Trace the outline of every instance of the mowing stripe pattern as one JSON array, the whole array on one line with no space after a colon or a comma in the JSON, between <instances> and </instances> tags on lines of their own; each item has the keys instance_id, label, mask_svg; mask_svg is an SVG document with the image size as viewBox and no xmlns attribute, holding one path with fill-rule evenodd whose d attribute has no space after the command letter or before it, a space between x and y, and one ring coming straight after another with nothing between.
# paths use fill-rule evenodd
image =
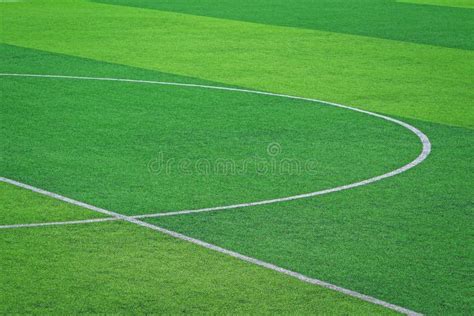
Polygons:
<instances>
[{"instance_id":1,"label":"mowing stripe pattern","mask_svg":"<svg viewBox=\"0 0 474 316\"><path fill-rule=\"evenodd\" d=\"M117 220L121 220L154 230L165 234L230 256L298 279L304 282L324 287L371 303L376 304L407 315L420 315L414 311L350 290L282 268L272 264L193 238L141 221L140 218L180 215L203 212L226 210L288 201L321 195L345 190L367 185L402 173L414 167L424 161L431 152L431 144L427 136L416 128L404 122L379 114L343 105L325 101L301 97L235 88L181 83L140 80L113 78L103 78L55 75L23 74L8 74L4 73L0 76L49 78L64 79L112 81L146 84L154 84L206 89L223 90L272 96L314 102L367 114L399 125L409 130L418 137L422 145L422 151L415 160L397 169L379 176L354 183L319 191L286 197L254 202L191 210L186 210L167 213L149 214L138 216L127 216L101 208L60 195L13 180L0 177L0 181L7 183L75 205L109 216L108 218L77 221L71 221L47 223L8 225L0 226L1 229L11 228L34 227L56 225L81 224Z\"/></svg>"}]
</instances>

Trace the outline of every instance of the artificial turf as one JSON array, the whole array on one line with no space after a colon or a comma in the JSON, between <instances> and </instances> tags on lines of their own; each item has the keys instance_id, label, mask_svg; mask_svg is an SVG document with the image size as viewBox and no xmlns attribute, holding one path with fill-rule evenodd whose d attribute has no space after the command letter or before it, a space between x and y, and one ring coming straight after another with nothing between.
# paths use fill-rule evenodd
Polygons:
<instances>
[{"instance_id":1,"label":"artificial turf","mask_svg":"<svg viewBox=\"0 0 474 316\"><path fill-rule=\"evenodd\" d=\"M1 39L3 43L153 70L248 88L327 100L393 115L458 126L474 127L474 112L468 100L474 99L474 92L470 89L474 54L471 50L457 49L314 30L243 22L184 14L71 0L6 3L2 9L3 31Z\"/></svg>"},{"instance_id":2,"label":"artificial turf","mask_svg":"<svg viewBox=\"0 0 474 316\"><path fill-rule=\"evenodd\" d=\"M103 217L101 214L92 212L79 207L68 204L37 194L33 194L27 190L12 186L12 185L0 182L0 205L1 209L0 216L0 225L34 223L79 220Z\"/></svg>"},{"instance_id":3,"label":"artificial turf","mask_svg":"<svg viewBox=\"0 0 474 316\"><path fill-rule=\"evenodd\" d=\"M433 6L421 6L413 5L418 1L370 0L300 0L296 1L278 0L242 0L238 1L228 0L164 0L160 1L148 0L93 0L102 3L113 4L184 13L192 15L205 16L264 24L320 30L329 32L351 34L386 39L465 49L474 49L474 22L472 10L460 7L444 8ZM431 0L433 4L454 5L473 8L473 1ZM429 3L431 1L423 0L419 2Z\"/></svg>"},{"instance_id":4,"label":"artificial turf","mask_svg":"<svg viewBox=\"0 0 474 316\"><path fill-rule=\"evenodd\" d=\"M402 2L409 3L427 5L442 6L455 7L464 8L468 8L473 9L474 7L474 1L470 0L398 0L398 2Z\"/></svg>"},{"instance_id":5,"label":"artificial turf","mask_svg":"<svg viewBox=\"0 0 474 316\"><path fill-rule=\"evenodd\" d=\"M474 304L470 295L473 253L469 243L472 238L472 162L473 140L472 73L473 69L472 10L380 1L354 1L352 11L345 5L334 2L330 16L331 4L324 1L279 2L281 6L271 6L267 0L235 6L239 3L205 1L195 2L133 2L134 6L153 6L154 10L76 1L34 2L2 4L2 42L1 53L7 57L1 65L1 72L27 72L151 79L237 86L330 100L396 116L422 129L433 142L433 153L422 165L402 175L371 186L314 199L217 213L158 219L149 221L333 283L429 314L472 314ZM83 83L21 78L2 78L2 96L9 99L2 132L13 141L2 143L17 159L2 154L2 172L42 186L131 214L189 205L202 206L217 194L224 201L228 191L243 198L270 195L315 184L330 185L306 175L283 178L287 185L271 187L276 177L250 177L248 188L243 179L213 177L204 185L194 187L181 175L167 178L173 185L161 184L163 200L150 193L157 180L147 182L134 164L145 166L149 158L147 145L156 143L157 138L143 131L132 118L138 118L157 133L161 127L151 125L147 114L156 111L148 100L158 92L168 95L159 105L166 110L165 126L174 127L182 120L187 123L174 131L165 143L173 156L182 149L172 141L197 141L186 149L198 148L197 152L216 158L218 151L238 160L243 152L264 154L267 143L281 136L283 152L304 160L316 156L325 160L324 181L336 174L337 183L401 164L416 154L420 147L412 136L374 119L368 127L368 118L341 111L317 109L317 115L298 102L272 100L270 105L264 97L236 96L225 93L190 92L107 83ZM340 155L330 145L341 142L355 157ZM188 106L182 117L173 117L173 103ZM365 136L359 145L344 138L343 134ZM226 122L210 114L218 105ZM174 195L181 187L198 197ZM303 146L309 142L321 147L322 152ZM204 113L198 113L189 105L198 103ZM222 146L225 140L232 141L237 146ZM272 188L255 189L262 182ZM20 120L22 113L34 114ZM241 115L247 118L244 122L236 120ZM90 150L82 153L81 143ZM390 19L377 20L391 13ZM126 146L113 147L113 142Z\"/></svg>"},{"instance_id":6,"label":"artificial turf","mask_svg":"<svg viewBox=\"0 0 474 316\"><path fill-rule=\"evenodd\" d=\"M1 173L5 176L105 208L132 215L234 204L306 193L351 183L389 172L415 159L422 148L418 138L403 127L367 115L325 105L304 101L234 92L127 83L38 78L2 77L3 94L3 131L8 137L2 149L10 154L2 158ZM82 68L91 72L101 68L101 63L57 55L40 54L42 67L48 65L49 72L66 74L63 69ZM23 53L20 48L5 47L5 63L26 73L36 72L35 65L39 59L14 58ZM123 66L120 72L136 78L135 69ZM157 72L154 80L163 80Z\"/></svg>"},{"instance_id":7,"label":"artificial turf","mask_svg":"<svg viewBox=\"0 0 474 316\"><path fill-rule=\"evenodd\" d=\"M108 313L126 314L237 313L268 314L283 313L312 314L316 312L332 314L392 314L389 310L336 292L306 284L286 276L199 247L128 223L97 223L84 225L7 230L0 231L0 245L2 252L0 283L0 314L87 314Z\"/></svg>"},{"instance_id":8,"label":"artificial turf","mask_svg":"<svg viewBox=\"0 0 474 316\"><path fill-rule=\"evenodd\" d=\"M473 285L471 264L474 259L471 242L473 228L472 213L474 209L472 202L472 157L474 132L470 130L414 121L409 121L430 134L434 150L428 161L406 173L370 186L311 199L239 210L154 219L148 221L191 236L288 268L375 296L391 302L430 314L469 314L473 305L472 297L469 292ZM464 153L453 156L462 147Z\"/></svg>"}]
</instances>

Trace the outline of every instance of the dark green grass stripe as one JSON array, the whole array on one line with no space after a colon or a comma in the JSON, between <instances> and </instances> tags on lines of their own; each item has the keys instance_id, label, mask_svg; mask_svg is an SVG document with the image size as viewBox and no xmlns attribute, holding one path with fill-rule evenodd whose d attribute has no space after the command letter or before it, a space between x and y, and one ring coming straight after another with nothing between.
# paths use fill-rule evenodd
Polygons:
<instances>
[{"instance_id":1,"label":"dark green grass stripe","mask_svg":"<svg viewBox=\"0 0 474 316\"><path fill-rule=\"evenodd\" d=\"M82 200L94 199L94 204L133 214L207 207L276 198L329 188L369 178L392 170L412 160L420 149L416 139L402 129L379 120L327 107L272 99L267 100L228 93L206 93L166 87L149 87L120 83L74 82L56 79L1 79L8 88L5 98L4 124L8 141L5 145L6 156L1 170L4 176L42 187L39 183L49 183L47 189L67 195ZM276 143L282 148L277 157L266 153L268 144ZM94 187L99 187L102 192L98 197ZM313 165L312 169L306 169L308 161Z\"/></svg>"},{"instance_id":2,"label":"dark green grass stripe","mask_svg":"<svg viewBox=\"0 0 474 316\"><path fill-rule=\"evenodd\" d=\"M302 101L224 91L211 91L186 88L113 82L72 81L47 78L2 78L5 104L3 131L8 138L4 145L2 172L4 176L102 207L131 215L235 204L295 195L352 183L391 171L413 160L421 150L418 138L402 127L363 114ZM80 62L82 68L99 69L101 64L70 57L71 66ZM278 151L274 154L268 152L269 143L278 146ZM129 70L132 78L134 69L123 67Z\"/></svg>"},{"instance_id":3,"label":"dark green grass stripe","mask_svg":"<svg viewBox=\"0 0 474 316\"><path fill-rule=\"evenodd\" d=\"M97 2L138 7L206 16L275 25L295 27L358 35L425 44L465 49L474 50L474 10L463 8L429 6L395 2L390 0L315 0L299 0L295 1L279 0L244 0L240 1L228 0L166 0L162 1L146 0L94 0Z\"/></svg>"},{"instance_id":4,"label":"dark green grass stripe","mask_svg":"<svg viewBox=\"0 0 474 316\"><path fill-rule=\"evenodd\" d=\"M223 212L152 219L147 220L161 226L282 266L342 286L350 286L354 289L415 310L430 314L472 314L474 306L468 289L473 287L471 263L474 259L474 251L470 245L472 240L474 203L471 193L473 168L471 153L474 149L474 133L470 129L451 127L417 121L410 121L430 135L434 149L432 155L421 165L406 173L375 185L309 200Z\"/></svg>"}]
</instances>

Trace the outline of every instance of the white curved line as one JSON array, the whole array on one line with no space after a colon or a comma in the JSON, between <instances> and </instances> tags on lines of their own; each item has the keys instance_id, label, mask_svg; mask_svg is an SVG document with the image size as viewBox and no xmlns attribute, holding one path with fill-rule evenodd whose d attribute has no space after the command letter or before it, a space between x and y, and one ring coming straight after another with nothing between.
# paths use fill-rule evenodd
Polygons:
<instances>
[{"instance_id":1,"label":"white curved line","mask_svg":"<svg viewBox=\"0 0 474 316\"><path fill-rule=\"evenodd\" d=\"M196 209L167 212L139 215L133 218L141 218L180 215L204 212L218 211L269 204L282 202L312 197L350 189L370 184L402 173L416 166L425 160L431 152L431 144L428 137L422 132L413 126L402 121L383 115L340 104L316 99L293 96L289 95L243 89L236 88L194 84L155 81L114 78L88 77L60 75L30 74L0 73L0 76L25 77L54 78L84 80L115 81L121 82L166 85L173 86L197 88L230 91L271 96L306 101L328 105L370 115L399 125L407 129L416 135L422 144L422 151L416 159L409 163L397 169L381 175L357 182L328 189L308 193L285 197L238 204Z\"/></svg>"}]
</instances>

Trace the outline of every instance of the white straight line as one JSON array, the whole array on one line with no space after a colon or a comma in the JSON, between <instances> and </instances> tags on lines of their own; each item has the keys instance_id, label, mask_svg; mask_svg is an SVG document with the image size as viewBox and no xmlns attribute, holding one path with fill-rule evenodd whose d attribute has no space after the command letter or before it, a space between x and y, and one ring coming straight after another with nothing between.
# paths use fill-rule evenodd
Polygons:
<instances>
[{"instance_id":1,"label":"white straight line","mask_svg":"<svg viewBox=\"0 0 474 316\"><path fill-rule=\"evenodd\" d=\"M422 132L410 124L401 121L387 116L348 106L331 102L315 99L252 90L235 88L193 84L155 81L114 78L88 77L57 75L33 74L20 74L0 73L1 76L47 78L82 80L115 81L119 82L152 84L218 90L230 91L271 96L313 102L345 109L373 116L399 125L407 129L416 135L419 139L422 145L422 150L417 158L411 162L397 169L381 175L354 183L318 191L286 197L272 199L252 202L198 209L156 213L137 216L133 218L161 217L206 212L227 210L289 201L317 196L341 191L363 186L391 177L398 175L414 167L424 161L429 155L431 151L431 144L427 136Z\"/></svg>"},{"instance_id":2,"label":"white straight line","mask_svg":"<svg viewBox=\"0 0 474 316\"><path fill-rule=\"evenodd\" d=\"M179 239L184 240L211 250L228 255L237 259L260 266L264 268L278 272L297 279L306 283L323 287L371 303L408 315L423 315L414 311L386 302L373 297L340 287L318 279L312 278L296 272L277 266L273 264L232 251L206 242L193 238L184 235L179 233L162 228L155 225L147 226L147 227Z\"/></svg>"},{"instance_id":3,"label":"white straight line","mask_svg":"<svg viewBox=\"0 0 474 316\"><path fill-rule=\"evenodd\" d=\"M71 204L75 205L97 212L108 215L112 217L116 217L116 213L85 203L51 192L35 187L13 180L4 177L0 177L0 181L2 182L11 184L34 192L54 198L65 202Z\"/></svg>"},{"instance_id":4,"label":"white straight line","mask_svg":"<svg viewBox=\"0 0 474 316\"><path fill-rule=\"evenodd\" d=\"M423 315L416 312L378 299L370 296L337 286L318 279L312 278L296 272L259 260L200 240L148 223L142 221L138 219L100 208L54 193L26 184L13 180L2 177L0 177L0 181L7 183L50 197L78 206L100 213L109 215L114 218L101 219L101 221L110 220L121 220L154 230L178 239L192 243L208 249L212 250L261 267L281 273L307 283L320 286L371 303L408 315ZM96 222L100 219L88 220L90 222Z\"/></svg>"},{"instance_id":5,"label":"white straight line","mask_svg":"<svg viewBox=\"0 0 474 316\"><path fill-rule=\"evenodd\" d=\"M108 218L90 219L82 220L66 221L50 222L38 223L20 224L4 225L0 225L0 229L4 229L25 228L38 227L51 226L68 225L83 224L99 222L111 221L115 221L119 219L110 217Z\"/></svg>"}]
</instances>

